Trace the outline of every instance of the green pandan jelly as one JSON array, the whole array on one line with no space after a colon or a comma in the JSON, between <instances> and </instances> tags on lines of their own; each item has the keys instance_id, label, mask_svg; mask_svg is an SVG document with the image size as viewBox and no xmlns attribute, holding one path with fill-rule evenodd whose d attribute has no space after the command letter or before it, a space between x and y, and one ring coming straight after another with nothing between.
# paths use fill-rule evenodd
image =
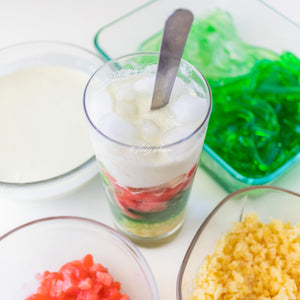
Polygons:
<instances>
[{"instance_id":1,"label":"green pandan jelly","mask_svg":"<svg viewBox=\"0 0 300 300\"><path fill-rule=\"evenodd\" d=\"M196 18L192 27L183 56L187 60L199 69L207 78L213 94L213 109L206 137L205 143L236 171L246 177L253 178L262 178L273 172L300 152L300 59L290 52L285 52L280 55L270 50L247 44L241 39L230 15L223 11L217 10L204 18ZM142 43L140 50L160 50L161 32Z\"/></svg>"}]
</instances>

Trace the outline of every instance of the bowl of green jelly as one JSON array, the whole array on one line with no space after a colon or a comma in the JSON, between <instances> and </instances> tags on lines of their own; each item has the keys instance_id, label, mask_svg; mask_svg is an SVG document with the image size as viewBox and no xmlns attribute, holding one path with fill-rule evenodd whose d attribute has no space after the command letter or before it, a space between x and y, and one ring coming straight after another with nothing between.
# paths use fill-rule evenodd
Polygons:
<instances>
[{"instance_id":1,"label":"bowl of green jelly","mask_svg":"<svg viewBox=\"0 0 300 300\"><path fill-rule=\"evenodd\" d=\"M95 46L104 59L108 60L127 53L138 51L159 51L164 23L168 15L176 8L183 7L191 10L194 15L194 21L182 57L195 66L206 78L212 91L213 101L213 108L207 132L203 151L200 158L200 165L230 192L247 186L268 184L277 180L281 175L290 171L300 160L300 41L297 37L300 32L300 26L262 1L256 0L235 1L231 0L173 1L162 0L149 2L100 29L95 35Z\"/></svg>"}]
</instances>

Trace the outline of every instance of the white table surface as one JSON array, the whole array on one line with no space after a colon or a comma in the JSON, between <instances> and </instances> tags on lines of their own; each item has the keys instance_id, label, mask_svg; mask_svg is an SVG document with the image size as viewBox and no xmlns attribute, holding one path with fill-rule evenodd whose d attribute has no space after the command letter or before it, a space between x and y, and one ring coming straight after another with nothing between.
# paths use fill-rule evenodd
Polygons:
<instances>
[{"instance_id":1,"label":"white table surface","mask_svg":"<svg viewBox=\"0 0 300 300\"><path fill-rule=\"evenodd\" d=\"M25 41L38 40L51 40L69 42L79 45L96 52L93 43L93 37L99 28L145 2L141 0L111 0L107 1L101 0L51 0L46 1L38 0L0 0L0 48L8 45ZM176 281L179 268L186 250L197 229L212 209L228 193L200 168L197 172L191 195L188 204L184 226L175 240L157 248L140 248L154 273L162 300L169 300L176 299ZM0 236L15 227L31 220L49 216L67 215L88 217L112 226L112 222L109 208L105 199L100 177L97 176L89 182L68 194L42 201L14 201L0 200ZM278 180L275 184L295 191L300 192L300 166L299 164ZM280 9L296 21L300 21L300 6L297 0L280 0L269 0L276 8Z\"/></svg>"}]
</instances>

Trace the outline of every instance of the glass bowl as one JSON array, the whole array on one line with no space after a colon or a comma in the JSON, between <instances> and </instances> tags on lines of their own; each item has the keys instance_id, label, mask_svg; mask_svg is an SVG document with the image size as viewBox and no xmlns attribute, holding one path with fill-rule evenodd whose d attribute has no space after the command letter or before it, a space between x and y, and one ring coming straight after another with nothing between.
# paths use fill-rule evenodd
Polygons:
<instances>
[{"instance_id":1,"label":"glass bowl","mask_svg":"<svg viewBox=\"0 0 300 300\"><path fill-rule=\"evenodd\" d=\"M1 142L6 147L2 147L2 161L6 163L2 168L0 179L0 197L4 199L39 199L54 196L68 191L86 182L97 173L96 161L89 140L88 133L85 134L86 126L84 117L82 101L84 88L89 78L97 68L103 64L103 60L97 55L81 47L65 43L40 41L19 44L0 49L0 80L2 100L0 103L2 112L1 118L7 121L2 121ZM34 139L30 136L31 128L35 129ZM52 121L62 127L49 126ZM49 99L56 100L55 105L51 106ZM8 91L7 99L14 99L6 102L4 94ZM22 84L23 79L29 80L29 84ZM77 146L82 143L88 145L81 148ZM17 90L10 87L14 84L18 86ZM49 98L42 96L51 94ZM73 128L77 128L78 136ZM10 106L9 102L16 102ZM30 89L25 86L30 85ZM63 95L60 100L59 95ZM62 99L66 99L65 103ZM72 147L73 151L69 151Z\"/></svg>"},{"instance_id":2,"label":"glass bowl","mask_svg":"<svg viewBox=\"0 0 300 300\"><path fill-rule=\"evenodd\" d=\"M269 223L271 218L279 219L285 222L289 222L294 225L300 222L300 194L282 188L267 186L258 186L248 187L234 192L225 197L212 211L199 228L187 250L180 269L177 282L177 300L188 300L193 290L193 282L199 269L202 264L205 257L213 252L215 244L224 234L231 229L233 222L240 222L246 213L255 212L258 216L258 221Z\"/></svg>"},{"instance_id":3,"label":"glass bowl","mask_svg":"<svg viewBox=\"0 0 300 300\"><path fill-rule=\"evenodd\" d=\"M239 37L248 45L268 49L265 53L270 54L276 52L290 51L300 57L300 43L294 37L299 35L300 26L296 24L279 12L262 1L256 0L235 1L231 0L204 0L200 2L193 0L182 1L178 0L170 1L162 0L160 1L151 1L128 14L99 29L94 40L96 48L106 61L138 50L157 51L163 26L168 14L175 9L182 7L189 9L194 13L195 17L201 17L216 9L220 9L230 14L237 29ZM239 171L233 165L239 161L234 154L230 162L216 152L216 148L211 148L208 144L209 129L200 160L201 165L229 192L252 185L261 185L273 182L282 174L286 172L300 160L300 150L295 153L271 171L256 175ZM207 74L199 68L204 75L208 80ZM188 57L184 56L185 59L194 64ZM213 111L210 124L215 116Z\"/></svg>"},{"instance_id":4,"label":"glass bowl","mask_svg":"<svg viewBox=\"0 0 300 300\"><path fill-rule=\"evenodd\" d=\"M1 293L3 299L19 300L25 298L35 292L39 284L36 278L37 274L48 270L52 272L57 271L64 264L71 261L81 259L87 254L92 254L95 263L99 263L106 267L115 280L121 282L121 293L127 293L131 300L159 300L157 287L151 270L138 248L128 239L113 229L94 220L78 217L59 216L46 218L33 221L16 228L0 237L0 277L2 284Z\"/></svg>"}]
</instances>

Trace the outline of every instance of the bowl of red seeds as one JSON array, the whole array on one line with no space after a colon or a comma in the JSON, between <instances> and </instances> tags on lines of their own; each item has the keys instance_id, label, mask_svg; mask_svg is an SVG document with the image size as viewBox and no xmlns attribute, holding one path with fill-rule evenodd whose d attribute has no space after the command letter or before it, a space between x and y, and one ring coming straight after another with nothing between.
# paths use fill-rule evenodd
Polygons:
<instances>
[{"instance_id":1,"label":"bowl of red seeds","mask_svg":"<svg viewBox=\"0 0 300 300\"><path fill-rule=\"evenodd\" d=\"M99 222L87 218L62 216L63 217L52 217L36 220L25 224L14 229L0 237L0 279L2 283L1 292L1 298L13 300L129 300L158 300L159 298L157 286L151 270L138 248L127 238L115 230Z\"/></svg>"}]
</instances>

